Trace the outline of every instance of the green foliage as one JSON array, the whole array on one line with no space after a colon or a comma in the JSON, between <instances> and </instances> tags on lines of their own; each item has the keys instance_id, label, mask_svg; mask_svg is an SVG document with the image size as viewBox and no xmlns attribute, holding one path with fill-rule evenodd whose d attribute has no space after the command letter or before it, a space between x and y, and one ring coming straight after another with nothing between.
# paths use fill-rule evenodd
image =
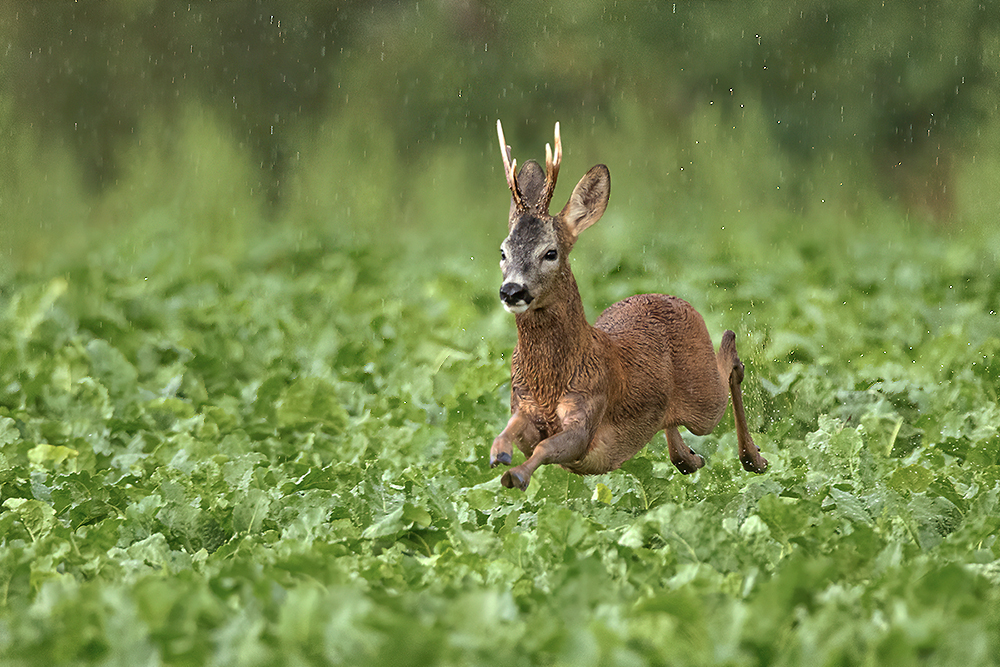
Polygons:
<instances>
[{"instance_id":1,"label":"green foliage","mask_svg":"<svg viewBox=\"0 0 1000 667\"><path fill-rule=\"evenodd\" d=\"M578 276L591 312L630 291L668 289L698 303L717 339L723 326L739 331L751 428L773 466L765 476L750 476L737 463L731 421L690 443L709 458L707 467L686 478L672 469L659 438L620 470L591 479L543 467L525 495L502 488L486 461L489 443L505 422L507 366L514 325L494 304L495 275L392 242L384 246L268 232L252 253L229 259L188 254L182 246L114 241L102 252L53 269L19 273L4 287L0 308L0 653L4 664L669 664L674 665L993 664L999 651L1000 465L995 274L982 269L993 259L952 238L887 218L880 227L839 235L830 227L822 252L807 232L775 254L772 232L717 231L649 239L660 251L637 256L609 223L578 249Z\"/></svg>"},{"instance_id":2,"label":"green foliage","mask_svg":"<svg viewBox=\"0 0 1000 667\"><path fill-rule=\"evenodd\" d=\"M989 665L1000 655L1000 325L1000 237L996 229L998 13L988 2L957 0L939 6L841 2L591 3L304 3L301 7L147 2L28 8L17 2L0 9L7 52L0 98L0 505L0 665L544 664L551 665ZM686 478L669 464L661 437L613 473L590 479L543 467L525 495L501 488L487 449L507 418L513 321L497 307L495 259L508 202L492 130L499 115L519 161L537 158L559 119L567 148L557 202L595 161L609 164L615 181L611 207L573 253L589 316L634 292L667 291L694 302L717 340L725 328L737 330L750 427L772 466L762 477L742 471L729 416L709 437L685 436L709 464Z\"/></svg>"}]
</instances>

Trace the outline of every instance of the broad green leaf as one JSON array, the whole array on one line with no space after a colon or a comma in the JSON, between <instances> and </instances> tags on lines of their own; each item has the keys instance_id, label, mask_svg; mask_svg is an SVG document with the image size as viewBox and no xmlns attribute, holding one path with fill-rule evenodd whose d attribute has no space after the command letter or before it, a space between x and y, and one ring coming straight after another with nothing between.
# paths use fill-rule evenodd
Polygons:
<instances>
[{"instance_id":1,"label":"broad green leaf","mask_svg":"<svg viewBox=\"0 0 1000 667\"><path fill-rule=\"evenodd\" d=\"M346 425L347 415L338 398L334 387L322 379L313 377L296 378L282 390L277 402L275 414L278 426L284 428L292 427L305 428L315 424L335 430L343 429Z\"/></svg>"},{"instance_id":2,"label":"broad green leaf","mask_svg":"<svg viewBox=\"0 0 1000 667\"><path fill-rule=\"evenodd\" d=\"M613 497L611 490L607 486L602 483L598 483L595 488L593 494L592 499L606 504L611 504Z\"/></svg>"},{"instance_id":3,"label":"broad green leaf","mask_svg":"<svg viewBox=\"0 0 1000 667\"><path fill-rule=\"evenodd\" d=\"M366 539L373 539L395 535L414 527L426 528L432 523L432 517L426 510L408 503L404 503L392 511L385 515L364 530L361 536Z\"/></svg>"},{"instance_id":4,"label":"broad green leaf","mask_svg":"<svg viewBox=\"0 0 1000 667\"><path fill-rule=\"evenodd\" d=\"M914 536L921 547L926 550L936 546L959 526L962 518L960 512L956 506L945 498L938 496L929 496L922 493L913 493L907 505L913 522Z\"/></svg>"},{"instance_id":5,"label":"broad green leaf","mask_svg":"<svg viewBox=\"0 0 1000 667\"><path fill-rule=\"evenodd\" d=\"M20 435L16 426L16 422L14 420L7 417L0 417L0 447L6 447L13 444L20 439Z\"/></svg>"},{"instance_id":6,"label":"broad green leaf","mask_svg":"<svg viewBox=\"0 0 1000 667\"><path fill-rule=\"evenodd\" d=\"M57 446L43 444L35 446L28 451L28 459L33 465L41 467L62 467L67 461L74 462L80 453L76 450L63 446Z\"/></svg>"},{"instance_id":7,"label":"broad green leaf","mask_svg":"<svg viewBox=\"0 0 1000 667\"><path fill-rule=\"evenodd\" d=\"M111 395L118 398L129 397L136 391L137 386L138 372L119 350L103 340L95 339L88 343L86 349L93 367L95 376L107 388Z\"/></svg>"},{"instance_id":8,"label":"broad green leaf","mask_svg":"<svg viewBox=\"0 0 1000 667\"><path fill-rule=\"evenodd\" d=\"M51 505L34 499L14 498L9 498L3 502L3 507L14 513L29 532L33 540L38 540L48 535L57 524L55 513Z\"/></svg>"},{"instance_id":9,"label":"broad green leaf","mask_svg":"<svg viewBox=\"0 0 1000 667\"><path fill-rule=\"evenodd\" d=\"M889 477L889 485L898 491L905 492L924 493L934 478L932 473L920 464L913 464L896 469Z\"/></svg>"},{"instance_id":10,"label":"broad green leaf","mask_svg":"<svg viewBox=\"0 0 1000 667\"><path fill-rule=\"evenodd\" d=\"M259 531L267 515L270 504L270 500L265 492L259 489L249 489L243 498L239 498L233 510L233 528L238 533L251 533Z\"/></svg>"},{"instance_id":11,"label":"broad green leaf","mask_svg":"<svg viewBox=\"0 0 1000 667\"><path fill-rule=\"evenodd\" d=\"M780 498L770 493L761 498L758 504L758 510L760 517L768 526L776 538L784 542L800 535L805 531L811 522L811 518L806 509L802 507L802 502L792 498Z\"/></svg>"},{"instance_id":12,"label":"broad green leaf","mask_svg":"<svg viewBox=\"0 0 1000 667\"><path fill-rule=\"evenodd\" d=\"M33 286L20 292L14 300L13 316L19 327L18 335L23 339L31 338L58 299L65 294L68 288L68 284L64 277L55 277L43 285Z\"/></svg>"}]
</instances>

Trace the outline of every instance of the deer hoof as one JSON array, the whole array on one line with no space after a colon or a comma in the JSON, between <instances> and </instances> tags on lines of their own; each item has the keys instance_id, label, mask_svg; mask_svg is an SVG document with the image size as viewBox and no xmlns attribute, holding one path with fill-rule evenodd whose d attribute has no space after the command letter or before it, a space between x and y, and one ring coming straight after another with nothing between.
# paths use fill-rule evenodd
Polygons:
<instances>
[{"instance_id":1,"label":"deer hoof","mask_svg":"<svg viewBox=\"0 0 1000 667\"><path fill-rule=\"evenodd\" d=\"M501 452L497 454L491 453L489 463L491 468L495 467L499 464L510 465L512 461L512 457L510 452Z\"/></svg>"},{"instance_id":2,"label":"deer hoof","mask_svg":"<svg viewBox=\"0 0 1000 667\"><path fill-rule=\"evenodd\" d=\"M768 466L768 461L761 456L758 451L751 454L752 453L746 453L740 456L740 459L743 467L746 471L760 474L765 472Z\"/></svg>"},{"instance_id":3,"label":"deer hoof","mask_svg":"<svg viewBox=\"0 0 1000 667\"><path fill-rule=\"evenodd\" d=\"M705 459L701 456L691 451L692 456L690 458L680 459L672 461L677 469L683 474L687 475L692 473L703 467L705 464Z\"/></svg>"},{"instance_id":4,"label":"deer hoof","mask_svg":"<svg viewBox=\"0 0 1000 667\"><path fill-rule=\"evenodd\" d=\"M515 468L504 473L501 479L501 484L507 488L517 488L523 491L528 487L529 478L522 477L522 473Z\"/></svg>"}]
</instances>

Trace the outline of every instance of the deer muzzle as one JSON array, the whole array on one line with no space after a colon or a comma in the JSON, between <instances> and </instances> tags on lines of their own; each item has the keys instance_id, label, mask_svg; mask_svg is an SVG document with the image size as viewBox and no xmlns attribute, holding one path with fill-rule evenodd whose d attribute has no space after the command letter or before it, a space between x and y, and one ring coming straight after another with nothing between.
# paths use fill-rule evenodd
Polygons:
<instances>
[{"instance_id":1,"label":"deer muzzle","mask_svg":"<svg viewBox=\"0 0 1000 667\"><path fill-rule=\"evenodd\" d=\"M516 314L524 312L527 309L533 298L525 286L519 283L513 282L506 282L501 287L499 292L502 303L505 309L509 312Z\"/></svg>"}]
</instances>

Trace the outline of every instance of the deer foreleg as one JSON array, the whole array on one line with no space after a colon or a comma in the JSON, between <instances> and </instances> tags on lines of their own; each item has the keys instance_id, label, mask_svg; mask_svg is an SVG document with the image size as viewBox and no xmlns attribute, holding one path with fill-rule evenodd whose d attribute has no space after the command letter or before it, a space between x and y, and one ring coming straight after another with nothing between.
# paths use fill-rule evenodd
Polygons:
<instances>
[{"instance_id":1,"label":"deer foreleg","mask_svg":"<svg viewBox=\"0 0 1000 667\"><path fill-rule=\"evenodd\" d=\"M524 463L507 471L502 477L501 482L505 487L512 488L526 489L533 473L540 465L554 463L567 463L581 459L586 453L590 438L589 431L583 426L567 431L563 431L556 435L540 442Z\"/></svg>"},{"instance_id":2,"label":"deer foreleg","mask_svg":"<svg viewBox=\"0 0 1000 667\"><path fill-rule=\"evenodd\" d=\"M540 433L531 421L518 409L511 417L503 431L495 438L490 451L490 468L494 467L499 464L509 465L512 461L513 443L517 443L519 448L527 453L531 452L541 439Z\"/></svg>"},{"instance_id":3,"label":"deer foreleg","mask_svg":"<svg viewBox=\"0 0 1000 667\"><path fill-rule=\"evenodd\" d=\"M568 463L582 459L586 453L597 424L602 416L606 402L603 397L588 397L578 394L571 394L563 398L557 410L563 429L557 434L538 443L524 463L505 472L501 479L501 483L508 488L526 489L533 473L540 465L555 463Z\"/></svg>"}]
</instances>

